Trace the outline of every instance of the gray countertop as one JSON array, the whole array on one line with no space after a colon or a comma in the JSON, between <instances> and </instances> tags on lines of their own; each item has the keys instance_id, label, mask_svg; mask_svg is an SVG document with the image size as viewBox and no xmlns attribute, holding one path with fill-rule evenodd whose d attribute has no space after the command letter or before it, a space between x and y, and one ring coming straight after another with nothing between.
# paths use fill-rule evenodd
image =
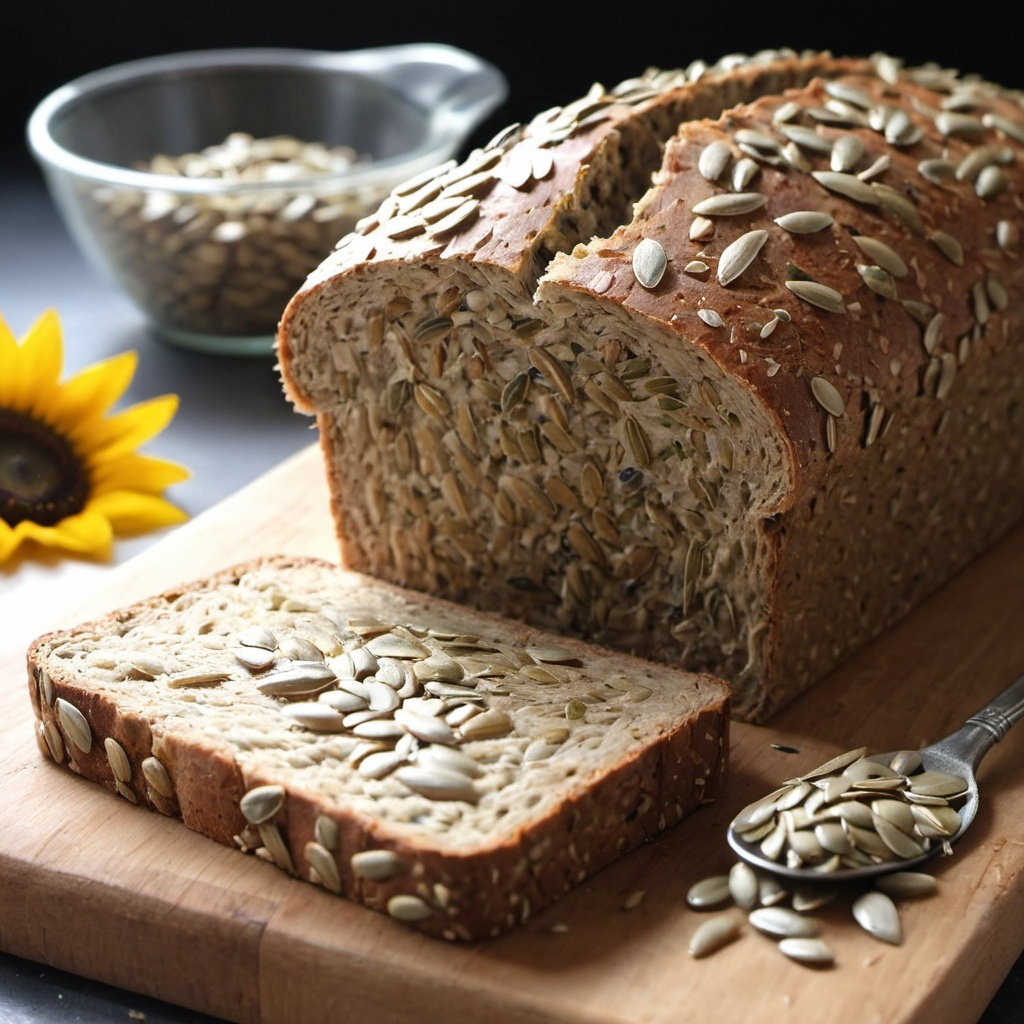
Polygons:
<instances>
[{"instance_id":1,"label":"gray countertop","mask_svg":"<svg viewBox=\"0 0 1024 1024\"><path fill-rule=\"evenodd\" d=\"M139 352L139 368L125 401L136 401L173 391L181 397L180 410L171 425L144 448L149 453L182 462L192 470L191 479L171 489L168 496L194 516L224 498L315 439L308 420L294 413L284 398L271 357L235 359L177 350L153 339L137 310L111 285L100 280L73 247L35 171L20 153L0 155L0 313L19 337L47 307L59 310L65 336L65 372L70 374L92 362L132 348ZM0 1024L95 1023L143 1018L150 1024L211 1021L206 1017L0 952ZM49 567L24 559L12 569L0 570L0 597L24 594L29 607L48 601ZM1007 1024L1024 1020L1024 963L1017 964L982 1019L982 1024ZM135 555L158 538L159 533L116 544L115 565ZM0 622L0 647L7 650L24 638L9 622ZM87 570L101 575L109 566L89 565Z\"/></svg>"}]
</instances>

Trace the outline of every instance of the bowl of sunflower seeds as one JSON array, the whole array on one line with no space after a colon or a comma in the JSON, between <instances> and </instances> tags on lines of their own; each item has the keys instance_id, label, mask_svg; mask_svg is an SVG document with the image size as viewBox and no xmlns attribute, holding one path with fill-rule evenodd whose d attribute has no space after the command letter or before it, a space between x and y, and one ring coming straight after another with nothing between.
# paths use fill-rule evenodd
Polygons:
<instances>
[{"instance_id":1,"label":"bowl of sunflower seeds","mask_svg":"<svg viewBox=\"0 0 1024 1024\"><path fill-rule=\"evenodd\" d=\"M28 120L28 143L72 236L93 266L128 292L160 339L188 348L240 355L271 353L276 325L287 301L333 246L398 185L455 155L471 133L505 98L508 84L499 70L469 53L444 45L416 44L337 53L283 49L210 50L148 58L93 72L61 87L41 101Z\"/></svg>"}]
</instances>

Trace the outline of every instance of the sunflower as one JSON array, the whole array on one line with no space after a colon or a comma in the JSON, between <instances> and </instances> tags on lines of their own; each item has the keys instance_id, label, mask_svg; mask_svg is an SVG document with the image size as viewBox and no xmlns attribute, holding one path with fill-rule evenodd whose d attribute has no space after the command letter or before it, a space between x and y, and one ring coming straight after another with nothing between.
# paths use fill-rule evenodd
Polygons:
<instances>
[{"instance_id":1,"label":"sunflower","mask_svg":"<svg viewBox=\"0 0 1024 1024\"><path fill-rule=\"evenodd\" d=\"M45 312L19 343L0 316L0 565L25 541L75 554L109 558L114 535L136 534L182 522L188 516L161 496L167 487L188 477L189 471L178 464L140 454L136 449L164 429L177 411L177 395L165 395L107 415L132 380L138 359L133 351L96 363L61 384L63 351L60 321L55 311Z\"/></svg>"}]
</instances>

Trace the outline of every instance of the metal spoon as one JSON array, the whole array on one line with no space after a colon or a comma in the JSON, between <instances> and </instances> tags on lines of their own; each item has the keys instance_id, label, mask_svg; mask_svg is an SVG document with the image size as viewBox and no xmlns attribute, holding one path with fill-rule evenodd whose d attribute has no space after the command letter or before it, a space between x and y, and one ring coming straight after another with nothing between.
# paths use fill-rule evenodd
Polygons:
<instances>
[{"instance_id":1,"label":"metal spoon","mask_svg":"<svg viewBox=\"0 0 1024 1024\"><path fill-rule=\"evenodd\" d=\"M965 833L975 817L980 801L975 771L985 755L1024 714L1024 674L987 705L969 718L962 727L944 739L918 751L923 769L960 776L967 784L963 805L957 808L961 821L960 828L947 840L954 843ZM825 872L806 867L793 868L764 856L757 845L747 841L735 830L735 821L729 828L727 837L730 846L739 857L761 870L803 882L831 883L872 877L885 873L912 869L939 853L944 846L936 843L922 855L906 859L894 859L871 865ZM870 756L866 759L888 765L898 752Z\"/></svg>"}]
</instances>

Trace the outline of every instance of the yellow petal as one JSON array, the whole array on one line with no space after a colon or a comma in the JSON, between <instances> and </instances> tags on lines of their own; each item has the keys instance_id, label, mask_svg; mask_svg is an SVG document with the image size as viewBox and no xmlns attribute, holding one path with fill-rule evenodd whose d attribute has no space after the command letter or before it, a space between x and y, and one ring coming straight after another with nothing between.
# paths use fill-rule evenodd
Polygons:
<instances>
[{"instance_id":1,"label":"yellow petal","mask_svg":"<svg viewBox=\"0 0 1024 1024\"><path fill-rule=\"evenodd\" d=\"M14 532L22 535L23 539L32 540L44 546L84 554L91 554L109 558L112 546L113 531L106 517L88 508L81 513L66 518L53 526L44 526L29 520L24 520L14 528Z\"/></svg>"},{"instance_id":2,"label":"yellow petal","mask_svg":"<svg viewBox=\"0 0 1024 1024\"><path fill-rule=\"evenodd\" d=\"M170 486L189 478L192 474L186 467L174 462L131 452L101 462L95 467L91 481L93 494L97 495L116 490L132 490L150 493L160 493Z\"/></svg>"},{"instance_id":3,"label":"yellow petal","mask_svg":"<svg viewBox=\"0 0 1024 1024\"><path fill-rule=\"evenodd\" d=\"M21 536L14 531L4 520L0 519L0 566L11 556L20 544L21 540Z\"/></svg>"},{"instance_id":4,"label":"yellow petal","mask_svg":"<svg viewBox=\"0 0 1024 1024\"><path fill-rule=\"evenodd\" d=\"M159 496L123 490L108 492L93 499L88 506L90 510L106 517L117 533L139 533L187 522L188 516L185 512Z\"/></svg>"},{"instance_id":5,"label":"yellow petal","mask_svg":"<svg viewBox=\"0 0 1024 1024\"><path fill-rule=\"evenodd\" d=\"M128 351L85 368L63 385L62 393L50 404L50 416L44 418L67 434L76 425L89 416L102 417L127 389L134 375L137 363L137 354L133 351Z\"/></svg>"},{"instance_id":6,"label":"yellow petal","mask_svg":"<svg viewBox=\"0 0 1024 1024\"><path fill-rule=\"evenodd\" d=\"M49 310L40 316L21 342L20 371L13 407L18 409L37 414L51 404L51 398L58 386L62 367L63 356L60 321L55 311Z\"/></svg>"},{"instance_id":7,"label":"yellow petal","mask_svg":"<svg viewBox=\"0 0 1024 1024\"><path fill-rule=\"evenodd\" d=\"M19 353L19 347L15 338L5 320L0 315L0 407L12 407L16 377L16 369Z\"/></svg>"},{"instance_id":8,"label":"yellow petal","mask_svg":"<svg viewBox=\"0 0 1024 1024\"><path fill-rule=\"evenodd\" d=\"M76 448L93 465L97 458L107 459L135 449L164 429L173 417L178 407L177 395L164 395L132 406L119 413L98 422L92 419L77 425L73 433L69 433L69 437Z\"/></svg>"}]
</instances>

